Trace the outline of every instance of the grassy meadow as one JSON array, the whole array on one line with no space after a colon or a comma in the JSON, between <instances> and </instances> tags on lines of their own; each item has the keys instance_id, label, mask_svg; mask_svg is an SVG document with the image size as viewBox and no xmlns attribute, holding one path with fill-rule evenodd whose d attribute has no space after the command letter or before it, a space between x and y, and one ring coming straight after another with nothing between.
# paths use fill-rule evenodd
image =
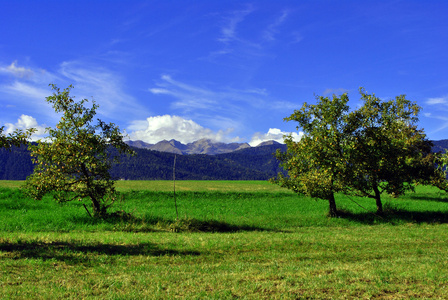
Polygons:
<instances>
[{"instance_id":1,"label":"grassy meadow","mask_svg":"<svg viewBox=\"0 0 448 300\"><path fill-rule=\"evenodd\" d=\"M328 203L303 197L263 181L176 181L176 199L173 195L173 181L118 181L117 188L122 192L124 200L116 203L112 210L129 212L121 217L104 220L96 220L89 217L81 202L55 203L49 196L40 201L34 201L23 196L19 188L23 182L0 181L0 299L9 299L222 299L448 299L448 197L432 187L418 186L415 192L394 200L384 195L385 216L379 217L374 214L376 208L374 200L338 195L336 202L343 215L339 218L327 218ZM176 221L175 199L180 218Z\"/></svg>"}]
</instances>

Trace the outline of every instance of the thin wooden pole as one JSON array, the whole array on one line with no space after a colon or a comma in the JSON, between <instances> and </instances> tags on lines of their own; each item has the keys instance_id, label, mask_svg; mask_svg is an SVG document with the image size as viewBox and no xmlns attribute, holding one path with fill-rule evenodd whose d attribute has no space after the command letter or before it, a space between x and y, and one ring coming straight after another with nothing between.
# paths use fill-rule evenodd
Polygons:
<instances>
[{"instance_id":1,"label":"thin wooden pole","mask_svg":"<svg viewBox=\"0 0 448 300\"><path fill-rule=\"evenodd\" d=\"M176 212L177 219L178 221L179 217L178 211L176 198L175 183L175 173L176 159L176 155L174 156L173 173L173 184L174 200Z\"/></svg>"}]
</instances>

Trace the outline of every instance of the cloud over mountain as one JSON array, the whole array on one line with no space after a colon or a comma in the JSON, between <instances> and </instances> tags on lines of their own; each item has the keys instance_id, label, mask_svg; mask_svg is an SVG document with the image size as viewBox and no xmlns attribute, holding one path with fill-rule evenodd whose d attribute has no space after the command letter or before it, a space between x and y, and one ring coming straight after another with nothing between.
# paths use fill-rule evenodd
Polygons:
<instances>
[{"instance_id":1,"label":"cloud over mountain","mask_svg":"<svg viewBox=\"0 0 448 300\"><path fill-rule=\"evenodd\" d=\"M145 120L133 121L131 126L128 127L129 135L131 140L141 140L148 143L156 143L163 140L169 140L174 139L183 143L190 143L204 138L224 142L234 141L238 139L228 137L231 131L231 130L224 131L220 130L215 132L208 128L203 127L192 120L187 119L177 116L164 115L160 116L149 117Z\"/></svg>"}]
</instances>

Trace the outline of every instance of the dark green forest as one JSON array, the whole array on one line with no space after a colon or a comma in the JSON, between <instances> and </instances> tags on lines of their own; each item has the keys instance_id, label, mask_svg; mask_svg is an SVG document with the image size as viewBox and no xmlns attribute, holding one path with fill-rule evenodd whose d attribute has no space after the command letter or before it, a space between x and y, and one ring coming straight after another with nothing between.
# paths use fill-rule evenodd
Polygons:
<instances>
[{"instance_id":1,"label":"dark green forest","mask_svg":"<svg viewBox=\"0 0 448 300\"><path fill-rule=\"evenodd\" d=\"M191 155L176 155L176 179L183 180L266 180L275 176L282 170L273 154L277 149L286 150L286 145L281 144L248 148L224 154L212 155L197 154ZM117 179L136 180L172 180L173 173L174 154L132 147L136 154L135 156L122 155L120 164L113 165L111 172L112 176ZM0 149L0 180L23 180L32 173L33 166L29 152L25 146L8 149ZM433 141L433 152L440 152L448 148L448 140Z\"/></svg>"},{"instance_id":2,"label":"dark green forest","mask_svg":"<svg viewBox=\"0 0 448 300\"><path fill-rule=\"evenodd\" d=\"M224 154L212 155L176 155L176 179L183 180L266 180L275 176L281 169L273 153L279 148L285 151L287 146L279 144L248 148ZM114 164L110 172L115 179L137 180L169 180L173 178L173 172L174 154L138 148L132 148L137 155L131 156L122 155L120 164ZM0 180L23 180L32 173L33 166L29 152L25 146L8 149L0 149Z\"/></svg>"}]
</instances>

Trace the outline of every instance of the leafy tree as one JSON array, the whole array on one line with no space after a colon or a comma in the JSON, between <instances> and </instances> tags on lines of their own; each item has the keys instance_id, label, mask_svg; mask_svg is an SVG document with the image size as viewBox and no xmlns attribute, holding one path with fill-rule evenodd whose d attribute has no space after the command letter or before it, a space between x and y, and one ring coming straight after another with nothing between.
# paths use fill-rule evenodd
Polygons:
<instances>
[{"instance_id":1,"label":"leafy tree","mask_svg":"<svg viewBox=\"0 0 448 300\"><path fill-rule=\"evenodd\" d=\"M30 146L31 154L36 165L33 173L26 180L25 189L34 199L41 199L46 193L53 193L54 198L60 202L88 199L91 203L94 217L105 217L107 209L118 196L114 186L114 181L109 172L111 165L119 159L119 153L132 153L130 149L123 141L123 137L117 126L112 123L106 123L98 119L97 125L92 123L98 107L93 101L92 107L87 109L84 105L88 100L84 99L77 102L69 95L72 85L62 91L52 83L53 95L46 98L47 102L51 103L56 113L62 113L62 117L55 128L47 128L48 137L44 141L40 141L35 145Z\"/></svg>"},{"instance_id":2,"label":"leafy tree","mask_svg":"<svg viewBox=\"0 0 448 300\"><path fill-rule=\"evenodd\" d=\"M442 154L442 152L436 153L433 156L436 165L436 169L430 178L430 181L425 183L430 184L446 192L448 192L448 179L447 181L448 173L448 152L446 148Z\"/></svg>"},{"instance_id":3,"label":"leafy tree","mask_svg":"<svg viewBox=\"0 0 448 300\"><path fill-rule=\"evenodd\" d=\"M414 102L406 99L405 95L401 95L392 100L386 101L381 100L373 94L369 95L361 87L360 92L363 106L351 113L348 122L358 129L353 132L354 137L352 147L349 147L351 163L353 169L352 176L348 183L359 195L375 199L378 213L382 214L383 210L381 199L381 194L385 192L394 196L399 196L410 190L414 190L414 183L418 181L422 182L427 181L432 177L436 176L433 156L430 155L432 143L427 139L423 130L417 129L418 115L421 108Z\"/></svg>"},{"instance_id":4,"label":"leafy tree","mask_svg":"<svg viewBox=\"0 0 448 300\"><path fill-rule=\"evenodd\" d=\"M26 144L28 139L33 132L35 132L35 129L29 129L25 131L19 130L14 131L14 132L7 135L3 135L4 127L3 125L1 128L0 126L0 148L5 148L9 149L13 146L17 146L18 147L23 144Z\"/></svg>"},{"instance_id":5,"label":"leafy tree","mask_svg":"<svg viewBox=\"0 0 448 300\"><path fill-rule=\"evenodd\" d=\"M334 194L339 192L373 198L376 202L378 212L382 213L381 193L385 192L397 197L412 189L415 182L432 182L447 187L446 181L442 180L441 171L435 168L435 157L430 154L432 143L427 140L423 130L417 129L419 106L408 100L402 95L390 101L382 101L373 94L369 95L361 87L360 92L363 104L359 109L349 112L347 93L339 97L334 95L332 99L318 96L316 105L304 104L301 110L297 110L285 120L299 122L297 129L302 128L304 135L299 142L294 142L290 136L285 138L287 152L277 152L276 155L288 175L279 174L273 182L299 193L316 198L329 200L329 213L332 217L337 214Z\"/></svg>"},{"instance_id":6,"label":"leafy tree","mask_svg":"<svg viewBox=\"0 0 448 300\"><path fill-rule=\"evenodd\" d=\"M347 120L349 114L348 97L346 93L339 97L334 95L332 99L325 97L318 97L315 105L304 103L301 109L296 111L284 120L298 122L297 129L302 128L304 135L299 142L294 141L290 135L284 139L287 146L287 152L277 151L276 156L280 161L282 167L289 173L286 175L280 174L270 181L302 194L315 198L327 200L329 204L329 216L337 216L337 209L334 194L338 192L346 192L348 187L346 183L347 173L350 172L349 165L348 148L353 130Z\"/></svg>"}]
</instances>

